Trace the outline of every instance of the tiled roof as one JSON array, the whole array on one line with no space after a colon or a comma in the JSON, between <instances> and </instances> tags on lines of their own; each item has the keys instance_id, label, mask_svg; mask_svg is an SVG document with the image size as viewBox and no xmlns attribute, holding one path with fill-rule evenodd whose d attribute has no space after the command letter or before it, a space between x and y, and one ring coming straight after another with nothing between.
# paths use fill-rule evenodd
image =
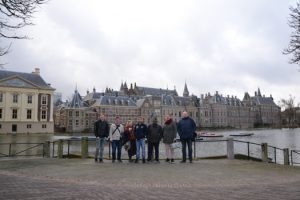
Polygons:
<instances>
[{"instance_id":1,"label":"tiled roof","mask_svg":"<svg viewBox=\"0 0 300 200\"><path fill-rule=\"evenodd\" d=\"M94 107L95 106L107 105L116 106L137 106L135 102L130 98L126 96L113 96L103 95L105 96L101 96L101 98L96 100L95 104L91 105Z\"/></svg>"},{"instance_id":2,"label":"tiled roof","mask_svg":"<svg viewBox=\"0 0 300 200\"><path fill-rule=\"evenodd\" d=\"M82 98L77 90L78 89L76 89L71 102L69 103L69 107L74 108L79 108L84 107L84 103L82 99Z\"/></svg>"},{"instance_id":3,"label":"tiled roof","mask_svg":"<svg viewBox=\"0 0 300 200\"><path fill-rule=\"evenodd\" d=\"M272 97L267 97L257 96L253 96L255 97L251 97L252 102L253 101L258 105L276 105L274 102Z\"/></svg>"},{"instance_id":4,"label":"tiled roof","mask_svg":"<svg viewBox=\"0 0 300 200\"><path fill-rule=\"evenodd\" d=\"M27 73L15 72L3 70L0 70L0 81L12 78L17 77L35 85L36 86L43 89L48 89L55 90L45 82L40 75L32 73ZM27 86L22 86L25 87ZM20 87L22 87L21 85Z\"/></svg>"},{"instance_id":5,"label":"tiled roof","mask_svg":"<svg viewBox=\"0 0 300 200\"><path fill-rule=\"evenodd\" d=\"M144 95L148 95L159 96L167 94L171 94L177 96L177 94L176 90L172 90L164 89L153 88L145 87L137 86L137 89Z\"/></svg>"}]
</instances>

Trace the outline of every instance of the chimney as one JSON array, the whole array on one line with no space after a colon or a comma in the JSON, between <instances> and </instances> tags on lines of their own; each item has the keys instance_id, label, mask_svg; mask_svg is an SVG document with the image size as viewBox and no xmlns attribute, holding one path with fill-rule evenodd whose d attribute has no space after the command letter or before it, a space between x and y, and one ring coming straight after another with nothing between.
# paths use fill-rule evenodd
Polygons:
<instances>
[{"instance_id":1,"label":"chimney","mask_svg":"<svg viewBox=\"0 0 300 200\"><path fill-rule=\"evenodd\" d=\"M40 75L40 68L35 68L35 71L31 73L38 75Z\"/></svg>"}]
</instances>

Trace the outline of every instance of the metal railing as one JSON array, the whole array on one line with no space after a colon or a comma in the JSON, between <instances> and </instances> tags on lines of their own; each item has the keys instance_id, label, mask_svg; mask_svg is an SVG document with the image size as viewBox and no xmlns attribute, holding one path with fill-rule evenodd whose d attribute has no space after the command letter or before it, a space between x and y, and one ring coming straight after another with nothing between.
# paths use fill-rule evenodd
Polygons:
<instances>
[{"instance_id":1,"label":"metal railing","mask_svg":"<svg viewBox=\"0 0 300 200\"><path fill-rule=\"evenodd\" d=\"M0 143L0 146L8 146L8 153L0 152L0 158L3 157L7 157L26 156L40 156L44 157L45 155L44 147L44 143ZM40 148L40 147L43 149L40 149L42 153L39 153L39 151L36 151L36 153L32 153L31 150ZM27 147L19 147L25 145ZM22 153L26 153L27 154L22 154Z\"/></svg>"},{"instance_id":2,"label":"metal railing","mask_svg":"<svg viewBox=\"0 0 300 200\"><path fill-rule=\"evenodd\" d=\"M79 139L61 139L63 143L62 146L63 157L69 158L73 155L71 151L72 142L81 142L81 139L77 138ZM58 157L57 152L55 152L55 145L56 147L59 141L60 140L55 140L50 142L52 148L50 157L54 158L57 157ZM108 143L108 152L109 150L108 157L110 160L111 156L111 144L110 142L106 142ZM93 142L97 141L96 140L95 138L90 138L89 137L88 142L92 141ZM66 152L64 151L65 147L65 145L67 149Z\"/></svg>"},{"instance_id":3,"label":"metal railing","mask_svg":"<svg viewBox=\"0 0 300 200\"><path fill-rule=\"evenodd\" d=\"M296 156L300 157L300 150L291 150L290 153L291 161L291 165L299 165L300 163L295 161L295 156Z\"/></svg>"},{"instance_id":4,"label":"metal railing","mask_svg":"<svg viewBox=\"0 0 300 200\"><path fill-rule=\"evenodd\" d=\"M8 151L4 152L0 152L0 157L29 156L41 156L45 157L45 147L48 152L47 156L54 158L54 157L58 157L58 150L59 142L63 142L60 145L62 149L62 157L69 158L75 155L78 156L78 151L80 155L80 144L76 144L83 140L79 138L71 138L69 139L62 139L54 141L47 141L44 143L0 143L0 147L4 145L8 146ZM235 151L235 154L243 155L243 158L260 160L262 159L262 144L246 141L236 140L232 140L236 144L245 144L246 148L243 147L238 150L238 148L234 147ZM196 139L193 143L193 158L204 158L200 156L201 152L203 153L207 153L205 144L203 147L200 143L218 143L227 142L229 139L207 139L209 140ZM274 163L276 164L282 161L283 156L277 156L282 153L283 153L284 149L269 145L267 150L268 162ZM226 147L223 144L210 149L217 149L217 156L205 156L206 158L211 157L226 156L226 150L221 149ZM296 162L294 157L298 155L300 159L300 150L290 150L290 158L287 160L291 160L290 164L300 164ZM106 152L108 152L108 155L106 154L109 160L111 157L111 144L109 141L106 146ZM89 144L90 142L95 143L95 138L88 138L87 141ZM88 152L94 152L93 146L89 149L90 147L88 143ZM237 152L242 149L243 153ZM27 145L23 149L22 146ZM179 142L179 140L176 141ZM176 151L179 152L179 150Z\"/></svg>"}]
</instances>

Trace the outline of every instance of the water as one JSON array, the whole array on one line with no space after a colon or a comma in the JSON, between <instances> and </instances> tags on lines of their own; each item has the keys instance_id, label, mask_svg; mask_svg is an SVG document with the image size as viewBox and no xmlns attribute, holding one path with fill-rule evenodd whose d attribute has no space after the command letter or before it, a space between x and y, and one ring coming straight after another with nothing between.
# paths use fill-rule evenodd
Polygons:
<instances>
[{"instance_id":1,"label":"water","mask_svg":"<svg viewBox=\"0 0 300 200\"><path fill-rule=\"evenodd\" d=\"M242 130L233 130L211 131L211 133L220 134L224 135L224 138L205 138L204 141L216 141L221 139L225 139L231 135L229 134L246 133L254 133L254 135L247 137L234 137L235 140L257 143L259 144L264 143L269 143L267 144L279 148L288 148L291 150L300 150L300 128L297 129L264 129ZM7 155L9 152L9 145L1 145L1 143L42 143L48 140L53 141L60 139L67 139L73 136L80 136L80 134L22 134L18 135L0 135L0 156ZM221 156L226 154L226 142L202 142L200 143L196 143L196 153L197 157ZM19 152L26 149L26 148L35 146L34 144L28 145L25 144L21 145L12 145L10 154L15 154L27 156L37 154L42 155L42 145L36 147L24 152ZM247 144L243 143L235 142L235 153L247 154ZM250 145L250 156L257 157L261 157L261 149L260 145ZM70 144L70 153L80 154L80 141L72 141ZM282 163L283 161L282 150L276 150L276 158L277 162ZM91 141L89 144L89 149L90 155L93 155L95 151L95 142ZM274 162L275 156L274 149L269 147L269 156ZM164 156L164 147L162 143L160 146L160 153L162 159ZM300 163L300 155L293 154L293 159ZM175 150L176 157L180 158L181 154L180 148ZM105 156L108 156L108 144L104 152L106 152ZM65 143L64 152L67 153L67 143ZM126 153L123 149L123 156L127 157ZM91 134L83 136L93 136ZM55 146L54 150L56 151L57 147Z\"/></svg>"}]
</instances>

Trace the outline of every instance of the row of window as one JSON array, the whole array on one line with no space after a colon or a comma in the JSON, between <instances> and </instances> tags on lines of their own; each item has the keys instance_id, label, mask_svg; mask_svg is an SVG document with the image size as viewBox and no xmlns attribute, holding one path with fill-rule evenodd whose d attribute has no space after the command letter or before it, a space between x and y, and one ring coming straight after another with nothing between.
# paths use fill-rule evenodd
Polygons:
<instances>
[{"instance_id":1,"label":"row of window","mask_svg":"<svg viewBox=\"0 0 300 200\"><path fill-rule=\"evenodd\" d=\"M18 125L14 124L12 126L12 132L16 132L17 130L17 126ZM27 129L31 129L32 128L32 124L27 124ZM47 125L46 124L42 124L42 128L45 129L47 128ZM2 124L0 124L0 129L2 129Z\"/></svg>"},{"instance_id":2,"label":"row of window","mask_svg":"<svg viewBox=\"0 0 300 200\"><path fill-rule=\"evenodd\" d=\"M18 117L18 109L12 109L12 119L17 119ZM28 119L32 119L32 111L31 109L27 109L27 113L26 118ZM47 111L46 110L42 110L41 113L41 119L46 119L47 115ZM0 119L2 119L3 114L3 110L1 107L0 109Z\"/></svg>"},{"instance_id":3,"label":"row of window","mask_svg":"<svg viewBox=\"0 0 300 200\"><path fill-rule=\"evenodd\" d=\"M15 93L13 94L12 95L12 102L14 103L18 103L19 101L19 94ZM43 105L47 105L47 96L45 95L43 95L41 99L41 104ZM27 98L27 102L28 104L32 104L33 100L33 96L32 95L28 95ZM4 102L3 101L3 93L0 93L0 103Z\"/></svg>"}]
</instances>

